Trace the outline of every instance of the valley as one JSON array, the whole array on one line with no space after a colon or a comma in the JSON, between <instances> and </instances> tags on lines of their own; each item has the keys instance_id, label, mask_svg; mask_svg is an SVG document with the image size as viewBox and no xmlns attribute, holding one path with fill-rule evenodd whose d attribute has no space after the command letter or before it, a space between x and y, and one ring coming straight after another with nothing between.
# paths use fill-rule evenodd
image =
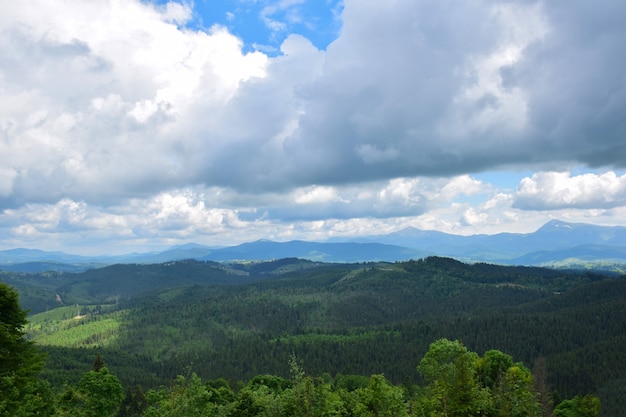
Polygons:
<instances>
[{"instance_id":1,"label":"valley","mask_svg":"<svg viewBox=\"0 0 626 417\"><path fill-rule=\"evenodd\" d=\"M117 265L76 273L3 273L1 280L19 289L23 306L31 310L27 334L48 355L42 376L56 387L73 382L89 369L95 355L100 354L125 386L160 387L191 370L203 379L225 378L232 385L265 374L289 377L290 356L295 355L308 375L383 375L395 384L421 382L416 367L433 342L442 338L461 341L469 349L482 354L494 348L508 353L531 369L545 362L547 383L559 399L593 393L601 398L605 416L622 407L626 364L623 347L626 342L626 279L617 275L528 267L514 267L481 263L467 264L450 258L430 257L407 262L324 263L294 258L265 262L222 263L189 260L145 265L135 264Z\"/></svg>"}]
</instances>

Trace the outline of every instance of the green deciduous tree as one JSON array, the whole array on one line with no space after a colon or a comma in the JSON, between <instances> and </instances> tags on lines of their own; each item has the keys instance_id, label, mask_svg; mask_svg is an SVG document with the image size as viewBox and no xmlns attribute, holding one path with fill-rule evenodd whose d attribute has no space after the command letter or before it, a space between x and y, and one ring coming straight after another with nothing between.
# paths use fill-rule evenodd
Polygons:
<instances>
[{"instance_id":1,"label":"green deciduous tree","mask_svg":"<svg viewBox=\"0 0 626 417\"><path fill-rule=\"evenodd\" d=\"M451 341L447 339L440 339L432 344L416 369L428 384L422 402L424 408L432 416L461 417L486 415L492 407L491 397L488 390L479 384L477 373L478 355L470 351L458 341Z\"/></svg>"},{"instance_id":2,"label":"green deciduous tree","mask_svg":"<svg viewBox=\"0 0 626 417\"><path fill-rule=\"evenodd\" d=\"M385 379L383 375L373 375L367 387L357 389L357 396L358 399L356 416L371 417L402 417L408 415L408 407L404 400L402 388L393 386Z\"/></svg>"},{"instance_id":3,"label":"green deciduous tree","mask_svg":"<svg viewBox=\"0 0 626 417\"><path fill-rule=\"evenodd\" d=\"M499 417L537 417L541 415L541 409L537 394L534 388L533 377L529 369L521 363L514 363L511 356L498 350L488 350L477 363L480 383L491 392L493 405L492 415Z\"/></svg>"},{"instance_id":4,"label":"green deciduous tree","mask_svg":"<svg viewBox=\"0 0 626 417\"><path fill-rule=\"evenodd\" d=\"M417 369L428 384L419 399L420 411L429 416L460 416L519 417L540 417L542 412L538 393L535 391L532 372L520 362L514 363L511 356L497 350L489 350L481 357L465 348L460 342L443 339L433 342Z\"/></svg>"},{"instance_id":5,"label":"green deciduous tree","mask_svg":"<svg viewBox=\"0 0 626 417\"><path fill-rule=\"evenodd\" d=\"M203 383L200 377L193 372L189 377L182 376L178 376L173 386L168 390L163 390L157 394L153 392L151 396L153 404L149 407L145 414L146 417L201 417L218 416L223 415L224 407L220 405L221 399L217 397L217 391L210 386Z\"/></svg>"},{"instance_id":6,"label":"green deciduous tree","mask_svg":"<svg viewBox=\"0 0 626 417\"><path fill-rule=\"evenodd\" d=\"M541 414L541 408L536 394L533 389L532 375L528 369L519 363L508 368L505 372L501 381L493 392L493 398L495 415L499 417L539 417Z\"/></svg>"},{"instance_id":7,"label":"green deciduous tree","mask_svg":"<svg viewBox=\"0 0 626 417\"><path fill-rule=\"evenodd\" d=\"M81 415L92 417L112 417L116 415L124 398L124 390L120 382L115 375L111 374L106 366L102 366L98 371L91 370L84 375L79 382L77 392L75 404L75 410Z\"/></svg>"},{"instance_id":8,"label":"green deciduous tree","mask_svg":"<svg viewBox=\"0 0 626 417\"><path fill-rule=\"evenodd\" d=\"M277 417L291 415L300 415L298 414L290 414L286 409L291 406L290 401L292 398L290 394L291 388L283 392L279 391L275 391L265 385L253 384L255 385L249 385L240 390L236 400L229 406L228 417L250 417L254 416L273 417Z\"/></svg>"},{"instance_id":9,"label":"green deciduous tree","mask_svg":"<svg viewBox=\"0 0 626 417\"><path fill-rule=\"evenodd\" d=\"M495 389L502 381L506 372L513 364L513 360L511 356L498 350L488 350L478 362L478 375L481 383L486 387L490 389Z\"/></svg>"},{"instance_id":10,"label":"green deciduous tree","mask_svg":"<svg viewBox=\"0 0 626 417\"><path fill-rule=\"evenodd\" d=\"M316 417L341 416L342 403L338 394L331 389L331 384L305 375L305 373L297 361L293 354L289 362L293 385L282 393L280 400L282 404L282 413L287 416Z\"/></svg>"},{"instance_id":11,"label":"green deciduous tree","mask_svg":"<svg viewBox=\"0 0 626 417\"><path fill-rule=\"evenodd\" d=\"M597 417L600 415L601 405L599 398L592 395L587 395L583 397L577 396L571 399L563 401L556 406L553 413L553 417Z\"/></svg>"}]
</instances>

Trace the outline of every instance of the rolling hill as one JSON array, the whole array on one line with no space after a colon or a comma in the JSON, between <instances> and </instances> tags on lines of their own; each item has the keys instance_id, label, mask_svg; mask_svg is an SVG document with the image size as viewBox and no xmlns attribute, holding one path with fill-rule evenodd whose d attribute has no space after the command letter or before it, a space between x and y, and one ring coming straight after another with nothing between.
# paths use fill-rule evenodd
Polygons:
<instances>
[{"instance_id":1,"label":"rolling hill","mask_svg":"<svg viewBox=\"0 0 626 417\"><path fill-rule=\"evenodd\" d=\"M36 289L62 301L44 311L41 299L35 303L41 313L31 316L30 336L49 354L45 377L59 386L87 370L96 353L102 354L112 370L128 385L159 386L190 367L205 379L223 377L233 382L261 374L287 375L289 356L296 353L310 374L369 375L382 372L395 383L417 378L415 367L432 341L443 337L462 340L470 349L481 353L493 348L506 351L531 368L539 358L545 358L550 386L564 397L591 392L599 394L607 411L620 410L626 372L623 346L626 341L626 281L621 277L534 267L516 267L481 263L467 264L450 258L432 257L408 262L324 263L292 258L265 262L222 263L189 260L149 265L116 265L80 273L2 274L2 281L9 281L24 295Z\"/></svg>"}]
</instances>

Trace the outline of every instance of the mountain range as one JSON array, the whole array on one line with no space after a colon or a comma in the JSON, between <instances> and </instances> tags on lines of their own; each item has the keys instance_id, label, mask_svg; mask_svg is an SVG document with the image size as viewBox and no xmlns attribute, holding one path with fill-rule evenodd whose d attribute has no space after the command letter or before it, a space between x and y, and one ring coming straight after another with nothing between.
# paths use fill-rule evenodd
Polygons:
<instances>
[{"instance_id":1,"label":"mountain range","mask_svg":"<svg viewBox=\"0 0 626 417\"><path fill-rule=\"evenodd\" d=\"M191 243L172 247L160 252L138 253L116 256L83 256L32 249L15 249L0 251L0 269L8 271L39 272L50 270L73 272L114 264L138 264L159 263L185 259L193 259L205 261L259 261L294 257L316 261L331 262L399 261L436 255L451 257L468 262L486 262L513 265L576 267L605 267L609 265L626 265L626 227L614 226L602 226L553 220L531 233L503 233L492 235L479 235L463 236L409 227L390 234L366 236L339 241L313 242L297 240L286 242L261 240L228 247L217 248Z\"/></svg>"}]
</instances>

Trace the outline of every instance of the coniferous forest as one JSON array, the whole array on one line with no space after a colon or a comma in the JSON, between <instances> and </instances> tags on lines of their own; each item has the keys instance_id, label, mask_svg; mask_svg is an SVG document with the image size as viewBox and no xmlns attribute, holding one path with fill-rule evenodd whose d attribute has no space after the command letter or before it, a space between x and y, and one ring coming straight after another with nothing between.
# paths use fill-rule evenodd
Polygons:
<instances>
[{"instance_id":1,"label":"coniferous forest","mask_svg":"<svg viewBox=\"0 0 626 417\"><path fill-rule=\"evenodd\" d=\"M447 258L432 257L414 261L391 263L327 264L294 259L252 263L174 262L155 265L118 265L77 273L0 273L2 338L0 415L113 416L546 416L621 416L626 405L626 279L622 276L576 271L463 263Z\"/></svg>"}]
</instances>

